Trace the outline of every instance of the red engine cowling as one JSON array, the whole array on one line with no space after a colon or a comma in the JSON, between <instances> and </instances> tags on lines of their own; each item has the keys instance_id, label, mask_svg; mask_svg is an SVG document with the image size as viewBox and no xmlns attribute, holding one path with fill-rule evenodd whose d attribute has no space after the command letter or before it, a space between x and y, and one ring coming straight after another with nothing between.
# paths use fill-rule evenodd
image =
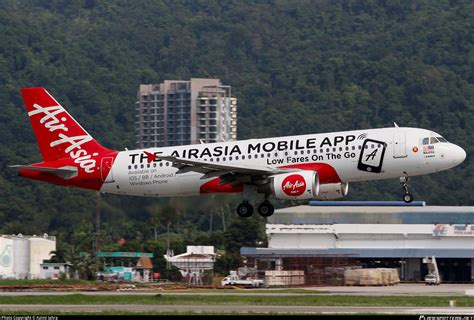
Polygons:
<instances>
[{"instance_id":1,"label":"red engine cowling","mask_svg":"<svg viewBox=\"0 0 474 320\"><path fill-rule=\"evenodd\" d=\"M318 173L314 171L304 170L272 176L273 180L270 184L271 189L274 196L279 199L315 199L319 193L319 180Z\"/></svg>"},{"instance_id":2,"label":"red engine cowling","mask_svg":"<svg viewBox=\"0 0 474 320\"><path fill-rule=\"evenodd\" d=\"M341 198L348 195L349 184L348 182L344 182L342 183L321 184L319 188L319 193L316 198L318 199L325 200L336 199Z\"/></svg>"}]
</instances>

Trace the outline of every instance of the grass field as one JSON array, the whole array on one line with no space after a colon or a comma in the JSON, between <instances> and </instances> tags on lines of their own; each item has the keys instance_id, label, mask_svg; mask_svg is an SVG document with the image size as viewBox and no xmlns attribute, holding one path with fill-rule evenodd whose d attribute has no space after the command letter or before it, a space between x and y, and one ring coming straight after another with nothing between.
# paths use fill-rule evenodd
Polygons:
<instances>
[{"instance_id":1,"label":"grass field","mask_svg":"<svg viewBox=\"0 0 474 320\"><path fill-rule=\"evenodd\" d=\"M11 280L0 280L0 286L26 286L49 285L55 285L59 286L64 285L92 285L97 283L93 281L79 280L74 279L56 280L40 280L14 279Z\"/></svg>"},{"instance_id":2,"label":"grass field","mask_svg":"<svg viewBox=\"0 0 474 320\"><path fill-rule=\"evenodd\" d=\"M112 296L95 296L76 294L71 295L55 296L0 296L0 304L88 304L92 305L107 304L180 305L237 305L304 306L398 306L445 307L449 305L449 300L456 300L457 307L474 307L474 297L462 297L458 296L454 297L444 296L412 296L408 297L396 296L344 296L340 295L336 296L325 295L311 296L234 296L230 295L214 296L189 296L167 295L141 296L134 295Z\"/></svg>"}]
</instances>

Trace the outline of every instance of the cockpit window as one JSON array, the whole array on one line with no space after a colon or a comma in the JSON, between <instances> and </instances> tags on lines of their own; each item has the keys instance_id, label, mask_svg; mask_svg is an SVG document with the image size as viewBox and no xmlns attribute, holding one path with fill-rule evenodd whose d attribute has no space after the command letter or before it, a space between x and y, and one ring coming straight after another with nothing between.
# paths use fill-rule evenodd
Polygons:
<instances>
[{"instance_id":1,"label":"cockpit window","mask_svg":"<svg viewBox=\"0 0 474 320\"><path fill-rule=\"evenodd\" d=\"M440 136L437 137L423 138L422 142L424 146L425 145L439 143L447 143L448 141L444 138Z\"/></svg>"},{"instance_id":2,"label":"cockpit window","mask_svg":"<svg viewBox=\"0 0 474 320\"><path fill-rule=\"evenodd\" d=\"M434 144L440 142L436 139L438 138L432 137L430 139L430 144Z\"/></svg>"}]
</instances>

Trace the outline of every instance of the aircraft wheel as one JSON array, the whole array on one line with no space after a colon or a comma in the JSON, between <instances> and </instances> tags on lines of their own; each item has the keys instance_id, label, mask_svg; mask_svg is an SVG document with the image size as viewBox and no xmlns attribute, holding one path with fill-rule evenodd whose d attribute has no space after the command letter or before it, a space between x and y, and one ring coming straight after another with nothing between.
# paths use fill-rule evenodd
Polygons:
<instances>
[{"instance_id":1,"label":"aircraft wheel","mask_svg":"<svg viewBox=\"0 0 474 320\"><path fill-rule=\"evenodd\" d=\"M407 193L403 195L403 198L402 198L405 203L411 203L413 200L413 196L411 194Z\"/></svg>"},{"instance_id":2,"label":"aircraft wheel","mask_svg":"<svg viewBox=\"0 0 474 320\"><path fill-rule=\"evenodd\" d=\"M247 201L243 201L237 208L237 213L240 217L245 218L252 216L253 212L253 208L251 204Z\"/></svg>"},{"instance_id":3,"label":"aircraft wheel","mask_svg":"<svg viewBox=\"0 0 474 320\"><path fill-rule=\"evenodd\" d=\"M259 205L258 210L259 214L263 217L268 217L274 214L274 206L268 201L264 201Z\"/></svg>"}]
</instances>

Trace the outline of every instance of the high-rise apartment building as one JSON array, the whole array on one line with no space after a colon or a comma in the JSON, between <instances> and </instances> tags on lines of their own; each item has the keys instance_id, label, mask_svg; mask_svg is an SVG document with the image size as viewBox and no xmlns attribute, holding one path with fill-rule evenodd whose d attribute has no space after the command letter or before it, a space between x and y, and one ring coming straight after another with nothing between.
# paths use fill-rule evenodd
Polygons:
<instances>
[{"instance_id":1,"label":"high-rise apartment building","mask_svg":"<svg viewBox=\"0 0 474 320\"><path fill-rule=\"evenodd\" d=\"M202 142L206 143L228 141L234 141L237 137L237 99L231 96L231 87L221 84L220 79L209 79L191 78L191 81L167 80L160 84L143 84L139 87L136 105L136 130L137 146L143 148L193 144Z\"/></svg>"}]
</instances>

